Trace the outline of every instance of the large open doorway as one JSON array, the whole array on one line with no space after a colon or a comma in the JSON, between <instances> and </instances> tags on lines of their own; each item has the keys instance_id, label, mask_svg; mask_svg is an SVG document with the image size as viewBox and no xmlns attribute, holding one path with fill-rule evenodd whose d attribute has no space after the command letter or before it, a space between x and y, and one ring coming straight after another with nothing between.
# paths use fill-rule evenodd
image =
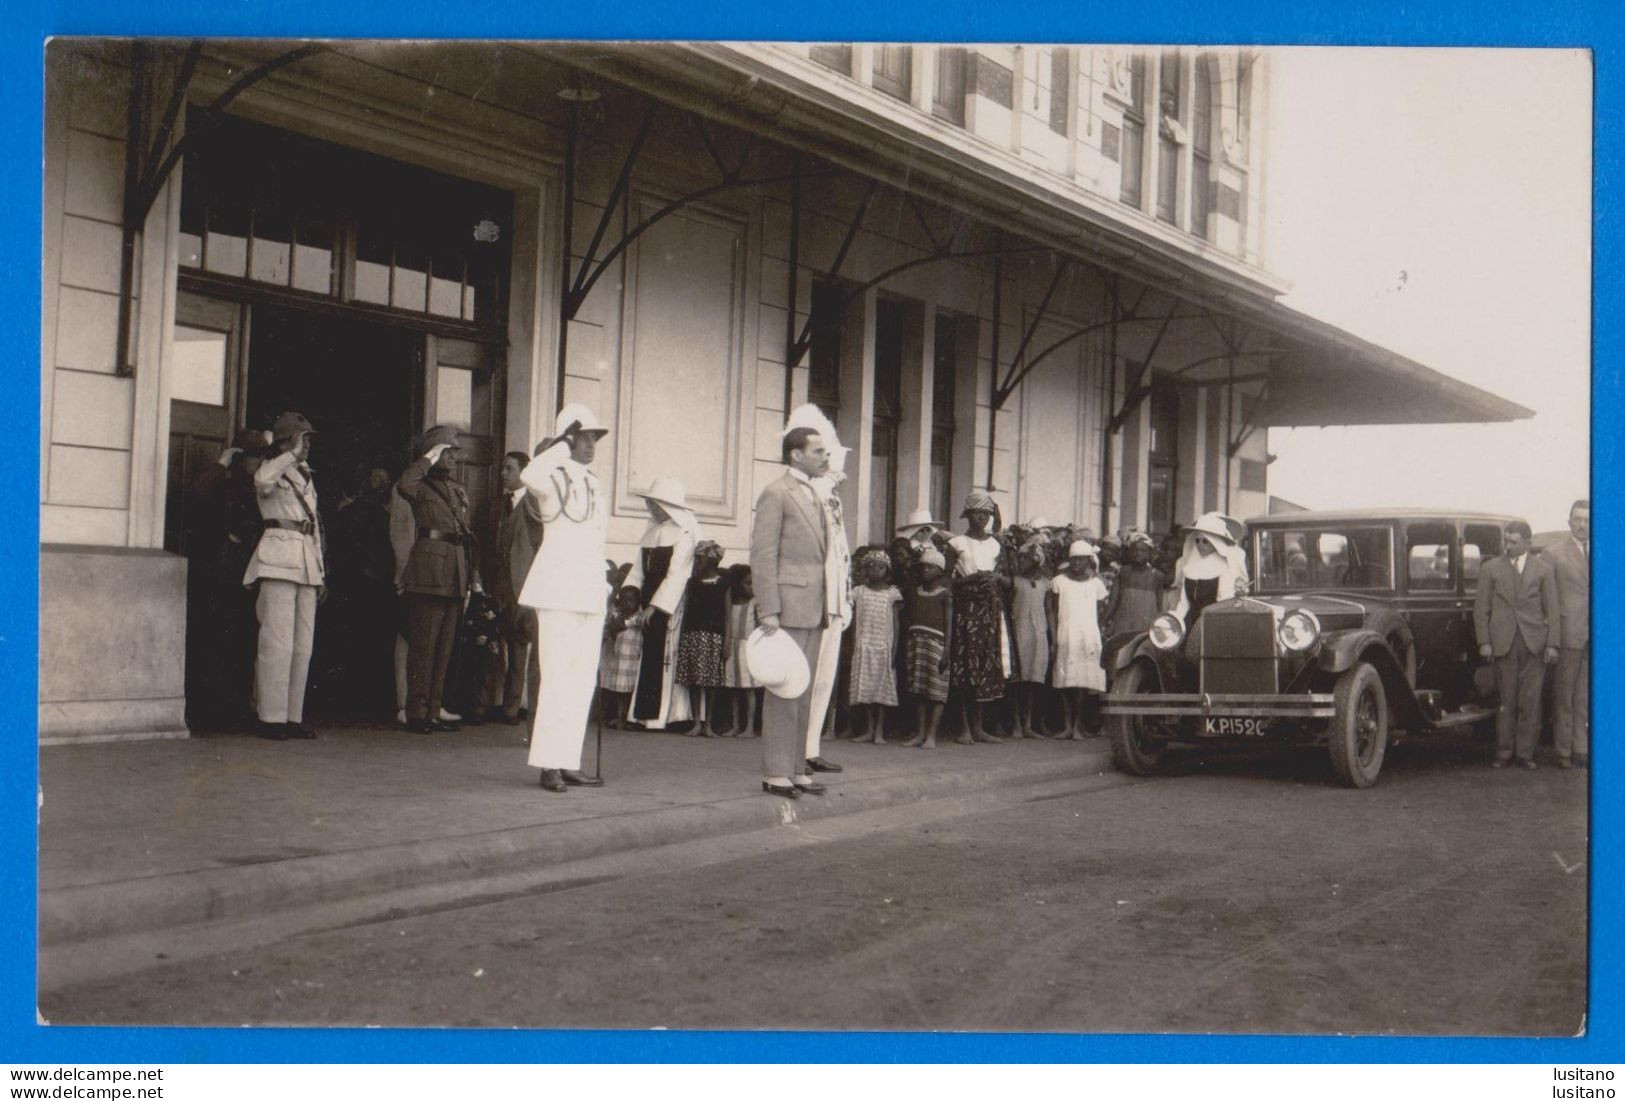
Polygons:
<instances>
[{"instance_id":1,"label":"large open doorway","mask_svg":"<svg viewBox=\"0 0 1625 1101\"><path fill-rule=\"evenodd\" d=\"M307 698L307 712L317 720L384 720L393 710L393 652L397 617L389 527L389 494L406 463L411 442L422 419L422 333L368 321L285 308L255 306L249 340L244 422L251 426L269 425L284 410L301 411L317 429L311 455L326 533L327 597L319 611Z\"/></svg>"}]
</instances>

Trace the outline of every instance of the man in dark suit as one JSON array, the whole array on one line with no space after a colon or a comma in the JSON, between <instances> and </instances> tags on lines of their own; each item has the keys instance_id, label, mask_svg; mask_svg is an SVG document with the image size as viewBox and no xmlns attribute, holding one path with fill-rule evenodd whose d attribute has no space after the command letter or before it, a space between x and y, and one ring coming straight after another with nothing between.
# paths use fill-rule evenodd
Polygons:
<instances>
[{"instance_id":1,"label":"man in dark suit","mask_svg":"<svg viewBox=\"0 0 1625 1101\"><path fill-rule=\"evenodd\" d=\"M1544 666L1557 663L1562 620L1555 573L1550 563L1530 553L1531 532L1528 523L1516 519L1505 527L1505 554L1484 564L1478 580L1474 614L1475 631L1482 658L1495 660L1500 700L1497 722L1497 751L1491 767L1504 768L1515 756L1520 767L1535 769L1534 754L1538 735Z\"/></svg>"},{"instance_id":2,"label":"man in dark suit","mask_svg":"<svg viewBox=\"0 0 1625 1101\"><path fill-rule=\"evenodd\" d=\"M829 453L819 433L809 428L791 428L783 437L782 454L788 470L763 490L756 504L749 552L760 625L768 634L784 630L800 649L810 669L816 669L823 631L830 618L830 595L825 580L825 557L830 533L823 503L812 481L828 471ZM825 785L812 779L804 753L812 700L805 690L797 699L783 699L769 692L763 707L764 791L790 798L825 792Z\"/></svg>"},{"instance_id":3,"label":"man in dark suit","mask_svg":"<svg viewBox=\"0 0 1625 1101\"><path fill-rule=\"evenodd\" d=\"M440 720L446 677L466 595L479 584L473 566L474 537L470 529L468 496L457 477L460 454L457 428L439 425L426 432L420 446L421 456L404 470L395 491L411 505L417 533L400 580L408 605L407 698L407 728L416 734L456 730L458 725Z\"/></svg>"},{"instance_id":4,"label":"man in dark suit","mask_svg":"<svg viewBox=\"0 0 1625 1101\"><path fill-rule=\"evenodd\" d=\"M1561 611L1561 632L1557 635L1559 652L1555 673L1553 738L1557 767L1565 769L1585 760L1588 753L1589 690L1589 499L1574 502L1569 515L1570 536L1548 547L1542 555L1554 568Z\"/></svg>"},{"instance_id":5,"label":"man in dark suit","mask_svg":"<svg viewBox=\"0 0 1625 1101\"><path fill-rule=\"evenodd\" d=\"M510 725L518 725L522 698L527 694L534 707L539 685L539 668L534 658L537 622L534 610L520 605L518 600L542 537L542 521L534 497L528 493L520 475L531 460L522 450L506 453L499 472L504 495L495 542L492 593L501 611L501 625L507 659L501 686L502 720Z\"/></svg>"}]
</instances>

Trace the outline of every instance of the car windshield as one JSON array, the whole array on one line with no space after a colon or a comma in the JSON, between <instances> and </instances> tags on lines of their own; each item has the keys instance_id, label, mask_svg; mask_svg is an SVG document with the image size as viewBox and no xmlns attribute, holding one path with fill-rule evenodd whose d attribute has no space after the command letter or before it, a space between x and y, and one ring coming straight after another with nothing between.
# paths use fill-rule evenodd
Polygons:
<instances>
[{"instance_id":1,"label":"car windshield","mask_svg":"<svg viewBox=\"0 0 1625 1101\"><path fill-rule=\"evenodd\" d=\"M1255 543L1255 559L1259 589L1267 591L1288 591L1312 589L1384 590L1393 588L1391 529L1385 526L1361 526L1330 524L1289 528L1272 528L1257 532Z\"/></svg>"}]
</instances>

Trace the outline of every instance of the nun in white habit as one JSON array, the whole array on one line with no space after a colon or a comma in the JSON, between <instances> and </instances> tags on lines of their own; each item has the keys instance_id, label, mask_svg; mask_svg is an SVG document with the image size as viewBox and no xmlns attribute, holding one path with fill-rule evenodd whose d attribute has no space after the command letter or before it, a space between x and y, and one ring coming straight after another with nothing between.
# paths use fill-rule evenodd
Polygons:
<instances>
[{"instance_id":1,"label":"nun in white habit","mask_svg":"<svg viewBox=\"0 0 1625 1101\"><path fill-rule=\"evenodd\" d=\"M696 546L704 538L694 515L687 505L685 488L677 477L660 477L642 494L651 518L641 538L638 552L623 586L638 589L640 605L650 611L644 630L642 658L627 717L655 730L692 718L688 691L675 685L675 666L687 584L692 574Z\"/></svg>"},{"instance_id":2,"label":"nun in white habit","mask_svg":"<svg viewBox=\"0 0 1625 1101\"><path fill-rule=\"evenodd\" d=\"M1183 552L1175 567L1174 585L1177 598L1173 611L1185 624L1188 632L1205 607L1213 603L1246 594L1248 586L1245 553L1235 541L1231 528L1222 514L1212 512L1203 515L1186 529Z\"/></svg>"}]
</instances>

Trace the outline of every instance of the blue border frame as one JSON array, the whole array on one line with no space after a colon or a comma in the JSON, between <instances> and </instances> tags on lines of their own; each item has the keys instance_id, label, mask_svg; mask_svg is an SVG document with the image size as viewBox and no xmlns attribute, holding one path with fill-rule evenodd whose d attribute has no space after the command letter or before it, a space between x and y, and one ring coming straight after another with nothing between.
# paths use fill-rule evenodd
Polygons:
<instances>
[{"instance_id":1,"label":"blue border frame","mask_svg":"<svg viewBox=\"0 0 1625 1101\"><path fill-rule=\"evenodd\" d=\"M0 338L16 373L0 422L15 446L6 466L13 491L0 498L0 731L0 809L9 843L0 854L0 900L12 926L0 949L0 1062L388 1062L408 1051L417 1062L594 1061L752 1061L1499 1062L1599 1063L1625 1061L1622 1021L1620 810L1617 779L1593 791L1590 1031L1578 1040L731 1033L41 1028L35 1024L36 795L38 508L30 485L37 485L39 270L30 262L0 302ZM5 256L38 258L40 243L44 39L50 34L337 37L830 39L998 41L1255 42L1278 45L1483 45L1593 48L1597 76L1594 119L1625 118L1614 62L1622 57L1619 25L1595 3L1570 2L1481 12L1442 0L1366 3L1335 12L1285 0L1227 1L1172 15L1129 4L1104 12L1054 0L956 10L929 0L839 0L815 15L759 0L727 10L637 0L565 10L528 4L448 5L430 0L294 0L257 14L203 0L136 5L111 0L14 8L0 42L0 137L9 153L3 187L13 216L0 223ZM1620 313L1600 308L1593 321L1593 497L1618 502ZM1594 242L1611 244L1619 234L1622 135L1618 129L1596 129ZM1595 728L1611 733L1620 717L1621 651L1612 644L1595 649ZM1622 587L1612 574L1622 522L1604 507L1594 512L1598 608L1611 608ZM1596 246L1594 303L1625 300L1619 255ZM1593 759L1594 778L1620 765L1605 733Z\"/></svg>"}]
</instances>

